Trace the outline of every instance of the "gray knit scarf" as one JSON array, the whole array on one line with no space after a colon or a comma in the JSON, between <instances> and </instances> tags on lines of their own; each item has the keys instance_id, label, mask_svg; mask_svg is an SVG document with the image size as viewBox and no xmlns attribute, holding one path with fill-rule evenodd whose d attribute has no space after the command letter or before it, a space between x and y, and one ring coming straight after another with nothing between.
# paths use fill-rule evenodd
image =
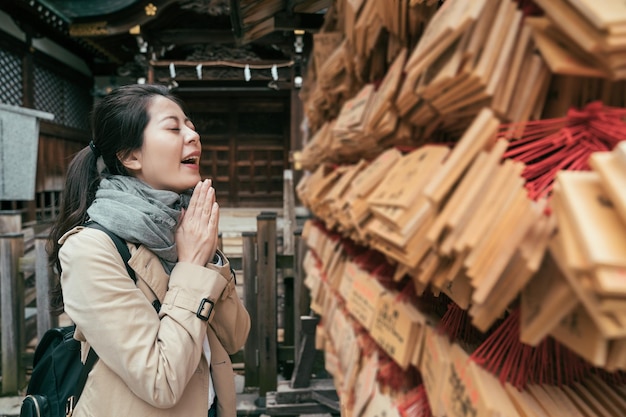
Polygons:
<instances>
[{"instance_id":1,"label":"gray knit scarf","mask_svg":"<svg viewBox=\"0 0 626 417\"><path fill-rule=\"evenodd\" d=\"M169 275L177 260L177 253L174 236L182 208L187 207L190 197L190 193L179 194L171 191L159 190L154 189L134 177L114 175L102 179L96 194L94 201L87 211L89 218L105 227L128 242L143 244L159 257L165 269Z\"/></svg>"}]
</instances>

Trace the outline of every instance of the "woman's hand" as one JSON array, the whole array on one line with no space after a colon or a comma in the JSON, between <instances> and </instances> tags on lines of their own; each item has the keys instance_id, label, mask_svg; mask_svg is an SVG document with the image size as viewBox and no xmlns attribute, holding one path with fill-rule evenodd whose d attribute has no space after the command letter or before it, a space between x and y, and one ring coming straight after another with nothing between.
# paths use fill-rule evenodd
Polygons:
<instances>
[{"instance_id":1,"label":"woman's hand","mask_svg":"<svg viewBox=\"0 0 626 417\"><path fill-rule=\"evenodd\" d=\"M204 266L214 257L218 243L219 207L215 199L215 191L210 180L204 180L196 185L187 210L183 210L175 236L179 261L192 263Z\"/></svg>"}]
</instances>

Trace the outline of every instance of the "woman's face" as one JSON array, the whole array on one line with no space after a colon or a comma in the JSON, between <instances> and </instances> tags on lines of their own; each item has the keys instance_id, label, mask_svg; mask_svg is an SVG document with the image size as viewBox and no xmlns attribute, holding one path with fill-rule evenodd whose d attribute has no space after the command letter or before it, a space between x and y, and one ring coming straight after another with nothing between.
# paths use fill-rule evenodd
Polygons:
<instances>
[{"instance_id":1,"label":"woman's face","mask_svg":"<svg viewBox=\"0 0 626 417\"><path fill-rule=\"evenodd\" d=\"M146 183L155 189L174 191L180 193L195 186L200 180L199 164L201 153L201 145L200 138L193 125L178 104L162 96L154 96L148 109L149 122L144 131L143 147L132 152L129 158L125 158L125 165L133 175Z\"/></svg>"}]
</instances>

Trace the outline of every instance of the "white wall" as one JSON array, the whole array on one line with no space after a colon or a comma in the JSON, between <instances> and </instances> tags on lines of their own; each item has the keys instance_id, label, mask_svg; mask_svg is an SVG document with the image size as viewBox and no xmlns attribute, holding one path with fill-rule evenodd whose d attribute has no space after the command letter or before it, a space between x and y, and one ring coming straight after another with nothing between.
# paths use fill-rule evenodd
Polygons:
<instances>
[{"instance_id":1,"label":"white wall","mask_svg":"<svg viewBox=\"0 0 626 417\"><path fill-rule=\"evenodd\" d=\"M80 72L88 76L92 76L92 73L86 63L79 57L46 38L42 38L38 39L33 39L32 45L35 49L60 61ZM26 42L26 37L24 33L15 23L9 15L2 11L0 11L0 30L7 33L23 42Z\"/></svg>"}]
</instances>

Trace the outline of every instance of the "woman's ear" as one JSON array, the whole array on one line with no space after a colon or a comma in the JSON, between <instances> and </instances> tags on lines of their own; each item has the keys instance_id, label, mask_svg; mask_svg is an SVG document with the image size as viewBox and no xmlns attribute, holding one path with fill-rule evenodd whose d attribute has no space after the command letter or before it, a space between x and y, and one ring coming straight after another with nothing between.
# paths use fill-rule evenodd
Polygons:
<instances>
[{"instance_id":1,"label":"woman's ear","mask_svg":"<svg viewBox=\"0 0 626 417\"><path fill-rule=\"evenodd\" d=\"M118 152L117 157L126 169L131 172L135 172L141 170L142 166L141 151L142 150L138 149L124 154Z\"/></svg>"}]
</instances>

